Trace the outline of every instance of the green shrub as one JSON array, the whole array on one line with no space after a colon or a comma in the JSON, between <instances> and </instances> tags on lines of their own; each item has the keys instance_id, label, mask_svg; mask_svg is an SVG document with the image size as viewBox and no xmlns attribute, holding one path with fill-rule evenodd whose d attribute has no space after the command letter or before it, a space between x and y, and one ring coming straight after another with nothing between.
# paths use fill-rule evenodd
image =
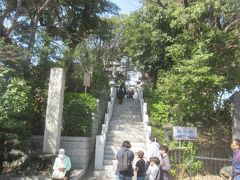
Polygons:
<instances>
[{"instance_id":1,"label":"green shrub","mask_svg":"<svg viewBox=\"0 0 240 180\"><path fill-rule=\"evenodd\" d=\"M9 80L9 84L7 84L1 89L0 94L0 171L1 173L3 161L11 162L20 157L22 155L19 153L13 153L13 149L19 152L21 152L17 150L25 150L27 146L25 139L30 136L30 131L31 127L29 121L29 108L31 104L29 102L30 87L27 84L25 80L18 78L13 78ZM5 75L0 73L0 82L6 82L4 79Z\"/></svg>"},{"instance_id":2,"label":"green shrub","mask_svg":"<svg viewBox=\"0 0 240 180\"><path fill-rule=\"evenodd\" d=\"M188 174L195 175L202 169L203 165L201 161L194 158L197 154L197 150L196 146L194 146L192 142L188 142L184 152L182 162L177 165L178 169L180 170L182 174L186 173ZM191 168L191 173L190 171Z\"/></svg>"},{"instance_id":3,"label":"green shrub","mask_svg":"<svg viewBox=\"0 0 240 180\"><path fill-rule=\"evenodd\" d=\"M69 136L81 136L88 137L91 135L92 119L92 113L95 111L96 107L96 99L92 96L88 94L72 93L66 93L65 96L64 103L63 122L63 126L62 135Z\"/></svg>"}]
</instances>

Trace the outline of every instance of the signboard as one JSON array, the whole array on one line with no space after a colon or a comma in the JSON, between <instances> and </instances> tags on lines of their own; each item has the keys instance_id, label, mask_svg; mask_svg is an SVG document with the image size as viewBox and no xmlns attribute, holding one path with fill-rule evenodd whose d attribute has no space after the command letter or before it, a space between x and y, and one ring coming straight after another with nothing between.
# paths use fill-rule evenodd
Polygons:
<instances>
[{"instance_id":1,"label":"signboard","mask_svg":"<svg viewBox=\"0 0 240 180\"><path fill-rule=\"evenodd\" d=\"M195 127L185 127L175 126L177 127L173 127L173 139L178 140L196 140L197 138L197 128Z\"/></svg>"},{"instance_id":2,"label":"signboard","mask_svg":"<svg viewBox=\"0 0 240 180\"><path fill-rule=\"evenodd\" d=\"M90 87L90 83L91 75L90 73L85 73L84 76L84 86L86 87Z\"/></svg>"}]
</instances>

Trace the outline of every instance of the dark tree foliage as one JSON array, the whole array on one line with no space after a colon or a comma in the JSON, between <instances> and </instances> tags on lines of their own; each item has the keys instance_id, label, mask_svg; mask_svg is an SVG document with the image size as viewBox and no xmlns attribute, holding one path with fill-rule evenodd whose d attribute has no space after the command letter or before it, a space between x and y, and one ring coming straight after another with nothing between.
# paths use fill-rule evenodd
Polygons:
<instances>
[{"instance_id":1,"label":"dark tree foliage","mask_svg":"<svg viewBox=\"0 0 240 180\"><path fill-rule=\"evenodd\" d=\"M0 99L1 103L0 108L0 124L1 128L0 135L0 172L2 168L3 161L10 161L11 150L17 150L21 147L28 147L22 145L26 138L31 136L31 131L41 135L44 125L49 74L51 67L63 67L67 72L67 77L71 77L71 68L75 62L76 47L91 35L105 31L106 25L108 20L101 16L105 14L117 13L118 7L114 4L106 0L98 0L94 1L82 0L76 0L74 1L68 0L0 0L0 36L1 40L0 55ZM99 61L99 66L103 67L102 61ZM66 84L68 88L68 80ZM21 148L22 152L25 150Z\"/></svg>"}]
</instances>

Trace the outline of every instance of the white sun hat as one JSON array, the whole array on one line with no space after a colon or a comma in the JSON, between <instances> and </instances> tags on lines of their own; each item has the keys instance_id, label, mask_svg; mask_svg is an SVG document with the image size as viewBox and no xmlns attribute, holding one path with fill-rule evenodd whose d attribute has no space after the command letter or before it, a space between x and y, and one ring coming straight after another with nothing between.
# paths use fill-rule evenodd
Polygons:
<instances>
[{"instance_id":1,"label":"white sun hat","mask_svg":"<svg viewBox=\"0 0 240 180\"><path fill-rule=\"evenodd\" d=\"M65 158L65 151L63 148L59 149L58 156L58 157L62 159Z\"/></svg>"}]
</instances>

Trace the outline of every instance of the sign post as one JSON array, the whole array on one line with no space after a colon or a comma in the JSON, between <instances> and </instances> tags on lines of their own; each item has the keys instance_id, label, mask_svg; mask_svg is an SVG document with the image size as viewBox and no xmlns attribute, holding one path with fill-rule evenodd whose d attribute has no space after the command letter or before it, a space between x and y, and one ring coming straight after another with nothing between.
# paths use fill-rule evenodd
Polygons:
<instances>
[{"instance_id":1,"label":"sign post","mask_svg":"<svg viewBox=\"0 0 240 180\"><path fill-rule=\"evenodd\" d=\"M90 87L91 78L91 74L89 73L85 73L84 76L84 81L85 91L85 95L87 91L87 87Z\"/></svg>"},{"instance_id":2,"label":"sign post","mask_svg":"<svg viewBox=\"0 0 240 180\"><path fill-rule=\"evenodd\" d=\"M184 140L196 140L197 138L197 128L195 127L185 127L175 126L177 127L173 127L173 138L174 140L178 140L180 141L179 146L181 146L181 141ZM193 158L192 154L190 154L189 171L190 169L190 180L193 178L191 178L192 174L192 166L191 168L192 164Z\"/></svg>"},{"instance_id":3,"label":"sign post","mask_svg":"<svg viewBox=\"0 0 240 180\"><path fill-rule=\"evenodd\" d=\"M197 128L195 127L185 127L175 126L177 127L173 127L173 139L178 140L196 140L197 138Z\"/></svg>"}]
</instances>

